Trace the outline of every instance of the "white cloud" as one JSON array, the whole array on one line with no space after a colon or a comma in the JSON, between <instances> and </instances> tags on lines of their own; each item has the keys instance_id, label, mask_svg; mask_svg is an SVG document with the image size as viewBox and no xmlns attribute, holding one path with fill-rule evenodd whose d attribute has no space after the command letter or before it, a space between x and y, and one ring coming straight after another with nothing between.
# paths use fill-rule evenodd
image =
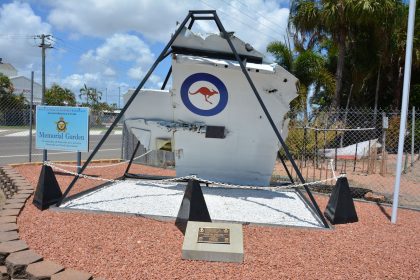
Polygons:
<instances>
[{"instance_id":1,"label":"white cloud","mask_svg":"<svg viewBox=\"0 0 420 280\"><path fill-rule=\"evenodd\" d=\"M127 72L128 76L133 79L137 80L144 76L144 72L142 68L140 67L131 67Z\"/></svg>"},{"instance_id":2,"label":"white cloud","mask_svg":"<svg viewBox=\"0 0 420 280\"><path fill-rule=\"evenodd\" d=\"M39 40L36 40L32 37L37 34L48 34L51 30L51 26L47 23L42 21L41 17L37 16L33 11L29 4L18 2L14 2L7 4L3 4L0 8L0 55L3 59L4 62L8 62L14 65L20 71L30 70L39 67L41 59L40 48L38 48Z\"/></svg>"},{"instance_id":3,"label":"white cloud","mask_svg":"<svg viewBox=\"0 0 420 280\"><path fill-rule=\"evenodd\" d=\"M80 63L82 69L88 72L100 72L106 75L116 75L114 68L121 64L123 62L128 65L129 69L127 72L130 78L137 79L144 73L144 69L148 69L155 60L155 56L147 44L137 36L129 34L115 34L106 39L104 43L95 49L88 51L81 56Z\"/></svg>"},{"instance_id":4,"label":"white cloud","mask_svg":"<svg viewBox=\"0 0 420 280\"><path fill-rule=\"evenodd\" d=\"M171 22L171 26L174 27L176 22L182 14L186 12L185 5L179 4L178 1L158 1L148 0L128 1L98 0L79 1L76 5L73 1L47 1L53 7L48 17L51 23L64 30L70 28L84 35L105 37L115 33L124 33L128 31L137 31L154 40L167 40L169 35L168 30L168 22Z\"/></svg>"},{"instance_id":5,"label":"white cloud","mask_svg":"<svg viewBox=\"0 0 420 280\"><path fill-rule=\"evenodd\" d=\"M114 70L110 67L106 67L103 73L104 73L105 76L115 76L116 74L115 70Z\"/></svg>"},{"instance_id":6,"label":"white cloud","mask_svg":"<svg viewBox=\"0 0 420 280\"><path fill-rule=\"evenodd\" d=\"M73 74L68 76L61 80L60 84L64 87L68 88L75 93L76 97L80 100L79 96L80 90L85 84L89 87L95 88L102 93L102 102L114 103L118 104L118 97L123 95L129 87L129 85L123 82L120 82L114 79L110 79L106 77L101 73L84 73L82 74ZM120 105L122 102L120 99Z\"/></svg>"},{"instance_id":7,"label":"white cloud","mask_svg":"<svg viewBox=\"0 0 420 280\"><path fill-rule=\"evenodd\" d=\"M73 92L78 93L79 91L84 85L85 84L90 87L95 87L100 84L99 83L101 79L101 75L98 73L86 73L82 74L73 74L67 77L62 80L62 85L72 90Z\"/></svg>"},{"instance_id":8,"label":"white cloud","mask_svg":"<svg viewBox=\"0 0 420 280\"><path fill-rule=\"evenodd\" d=\"M261 52L265 53L267 44L272 41L279 40L283 41L286 34L287 25L289 12L289 8L280 8L279 1L252 0L244 1L203 0L206 9L216 9L224 27L228 31L234 31L236 36L245 42L250 43L253 47ZM203 31L208 32L215 32L215 27L213 23L208 21L200 21L198 24Z\"/></svg>"},{"instance_id":9,"label":"white cloud","mask_svg":"<svg viewBox=\"0 0 420 280\"><path fill-rule=\"evenodd\" d=\"M252 45L257 49L264 52L268 42L275 40L283 40L287 24L289 10L282 7L289 1L261 0L236 1L214 0L190 1L186 0L180 1L160 1L148 0L126 1L100 0L84 0L75 5L73 1L47 1L52 8L48 18L53 25L64 30L91 36L107 37L117 33L138 32L153 41L167 42L176 28L175 23L184 19L189 10L200 9L216 9L227 31L235 31L237 36ZM217 31L214 24L199 22L199 24L204 31Z\"/></svg>"},{"instance_id":10,"label":"white cloud","mask_svg":"<svg viewBox=\"0 0 420 280\"><path fill-rule=\"evenodd\" d=\"M112 87L115 89L122 85L116 80L126 77L136 81L140 80L155 60L155 55L147 44L137 36L129 34L125 34L117 33L107 38L101 45L82 54L79 63L80 67L78 72L85 72L85 74L74 74L64 79L65 83L74 90L82 87L85 82L89 86L97 87L102 90ZM149 78L148 86L154 87L159 85L161 81L160 77L153 75Z\"/></svg>"}]
</instances>

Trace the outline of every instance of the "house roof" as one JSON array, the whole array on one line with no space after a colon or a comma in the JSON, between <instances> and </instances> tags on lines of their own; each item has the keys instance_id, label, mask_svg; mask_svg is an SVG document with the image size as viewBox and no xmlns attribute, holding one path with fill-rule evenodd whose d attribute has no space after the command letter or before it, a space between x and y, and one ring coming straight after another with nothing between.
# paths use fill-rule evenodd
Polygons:
<instances>
[{"instance_id":1,"label":"house roof","mask_svg":"<svg viewBox=\"0 0 420 280\"><path fill-rule=\"evenodd\" d=\"M12 83L13 83L13 80L22 79L27 80L25 81L31 82L31 79L28 78L24 76L20 75L18 76L13 76L9 78ZM40 84L35 81L34 80L34 85L42 86Z\"/></svg>"},{"instance_id":2,"label":"house roof","mask_svg":"<svg viewBox=\"0 0 420 280\"><path fill-rule=\"evenodd\" d=\"M0 73L2 69L5 70L13 71L17 72L17 70L14 66L9 63L0 63Z\"/></svg>"}]
</instances>

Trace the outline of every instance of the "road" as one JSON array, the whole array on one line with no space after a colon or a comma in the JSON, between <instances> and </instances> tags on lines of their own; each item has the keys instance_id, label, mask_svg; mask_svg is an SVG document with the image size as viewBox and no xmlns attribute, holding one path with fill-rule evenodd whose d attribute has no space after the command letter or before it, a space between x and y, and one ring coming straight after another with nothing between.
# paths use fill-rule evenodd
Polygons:
<instances>
[{"instance_id":1,"label":"road","mask_svg":"<svg viewBox=\"0 0 420 280\"><path fill-rule=\"evenodd\" d=\"M4 164L28 162L29 160L29 136L0 136L0 165ZM122 135L110 135L97 154L93 159L117 159L121 158L121 145ZM48 159L54 161L71 161L76 160L76 152L52 151L48 151ZM33 135L32 140L32 162L37 162L42 161L42 150L35 149L35 138ZM91 135L90 137L89 150L92 151L103 135ZM82 159L86 159L90 153L82 153Z\"/></svg>"}]
</instances>

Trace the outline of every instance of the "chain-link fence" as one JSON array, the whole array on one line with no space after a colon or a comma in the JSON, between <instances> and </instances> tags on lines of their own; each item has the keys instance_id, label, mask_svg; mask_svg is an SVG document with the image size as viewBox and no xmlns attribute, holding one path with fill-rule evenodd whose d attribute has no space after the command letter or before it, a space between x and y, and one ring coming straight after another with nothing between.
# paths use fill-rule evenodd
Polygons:
<instances>
[{"instance_id":1,"label":"chain-link fence","mask_svg":"<svg viewBox=\"0 0 420 280\"><path fill-rule=\"evenodd\" d=\"M301 112L289 112L290 119L288 136L286 143L301 173L307 182L317 182L332 178L335 174L346 173L349 180L354 198L370 200L385 203L391 202L395 180L396 162L399 135L400 115L399 111L391 111L354 108L346 110L326 110L314 112L307 118ZM420 138L420 112L414 113L410 111L408 115L406 136L404 151L403 172L400 203L404 206L420 208L420 164L419 160ZM160 150L135 159L135 163L166 168L174 168L176 161L175 152ZM137 138L128 131L124 131L124 159L129 160L136 146ZM272 181L289 181L289 175L279 159L274 167ZM326 182L310 186L314 191L326 193L330 193L335 183L334 179ZM284 151L280 151L289 172L296 182L300 181L290 161L286 159ZM139 157L147 151L141 146L133 157Z\"/></svg>"},{"instance_id":2,"label":"chain-link fence","mask_svg":"<svg viewBox=\"0 0 420 280\"><path fill-rule=\"evenodd\" d=\"M311 182L321 181L333 177L333 172L347 174L355 198L367 199L382 202L391 202L395 177L400 121L400 112L368 109L353 108L346 110L330 110L316 111L307 116L299 112L290 112L289 134L286 141L292 155L306 181ZM403 173L401 187L401 205L420 208L420 164L419 160L420 146L420 110L415 111L409 110L408 114L406 136L404 146ZM9 158L15 162L26 162L29 158L25 155L28 150L30 129L30 109L5 108L0 106L0 142L4 150L11 150L13 146L20 147L17 151L9 155L2 152L2 163L8 163ZM95 159L131 159L137 140L130 132L123 128L123 121L117 126ZM90 150L94 148L118 114L118 110L114 112L104 112L90 116L91 133ZM176 163L176 157L170 147L163 150L154 151L135 160L134 163L173 169ZM278 160L273 171L273 181L290 179L283 165ZM42 161L42 151L35 150L35 109L33 109L32 152L32 161ZM73 153L51 152L49 159L74 161L76 157ZM311 187L316 191L329 192L333 188L334 180ZM298 181L297 176L290 163L284 156L284 151L281 151L291 176ZM144 154L146 151L141 145L134 157ZM86 158L86 153L81 157Z\"/></svg>"},{"instance_id":3,"label":"chain-link fence","mask_svg":"<svg viewBox=\"0 0 420 280\"><path fill-rule=\"evenodd\" d=\"M299 113L290 112L291 118L288 137L286 142L304 178L309 182L324 180L333 176L333 170L337 173L346 173L350 183L352 192L354 197L381 202L391 202L395 177L400 121L400 113L396 111L388 111L368 109L353 108L346 110L329 110L314 112L310 117L306 117ZM415 162L419 160L420 138L420 114L410 111L408 115L407 128L404 149L403 170L401 198L401 205L420 208L420 186L419 167L420 163ZM331 192L333 181L328 184L320 184L313 187L314 191L325 192ZM273 174L287 179L287 173L282 164L277 163ZM290 162L286 160L286 165L298 182L297 177L293 172Z\"/></svg>"}]
</instances>

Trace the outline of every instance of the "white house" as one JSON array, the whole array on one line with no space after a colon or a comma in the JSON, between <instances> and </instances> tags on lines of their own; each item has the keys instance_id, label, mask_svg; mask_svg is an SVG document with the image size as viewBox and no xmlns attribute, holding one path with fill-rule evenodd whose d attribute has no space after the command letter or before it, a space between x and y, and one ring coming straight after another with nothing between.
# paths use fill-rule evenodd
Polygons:
<instances>
[{"instance_id":1,"label":"white house","mask_svg":"<svg viewBox=\"0 0 420 280\"><path fill-rule=\"evenodd\" d=\"M9 63L3 63L0 57L0 72L9 78L12 83L14 87L14 94L17 95L23 94L28 104L30 103L31 97L31 79L24 76L19 76L17 71L15 67ZM35 106L41 104L42 96L42 86L38 83L34 81L34 93L33 100Z\"/></svg>"},{"instance_id":2,"label":"white house","mask_svg":"<svg viewBox=\"0 0 420 280\"><path fill-rule=\"evenodd\" d=\"M17 71L15 67L14 67L9 63L3 63L1 57L0 59L0 73L8 77L17 76Z\"/></svg>"},{"instance_id":3,"label":"white house","mask_svg":"<svg viewBox=\"0 0 420 280\"><path fill-rule=\"evenodd\" d=\"M31 79L28 78L23 76L15 76L13 77L9 77L9 78L12 83L14 87L14 94L18 95L23 94L29 105L31 98ZM36 105L40 105L42 100L42 86L36 82L34 80L34 84L33 88L34 92L33 99L33 104Z\"/></svg>"}]
</instances>

